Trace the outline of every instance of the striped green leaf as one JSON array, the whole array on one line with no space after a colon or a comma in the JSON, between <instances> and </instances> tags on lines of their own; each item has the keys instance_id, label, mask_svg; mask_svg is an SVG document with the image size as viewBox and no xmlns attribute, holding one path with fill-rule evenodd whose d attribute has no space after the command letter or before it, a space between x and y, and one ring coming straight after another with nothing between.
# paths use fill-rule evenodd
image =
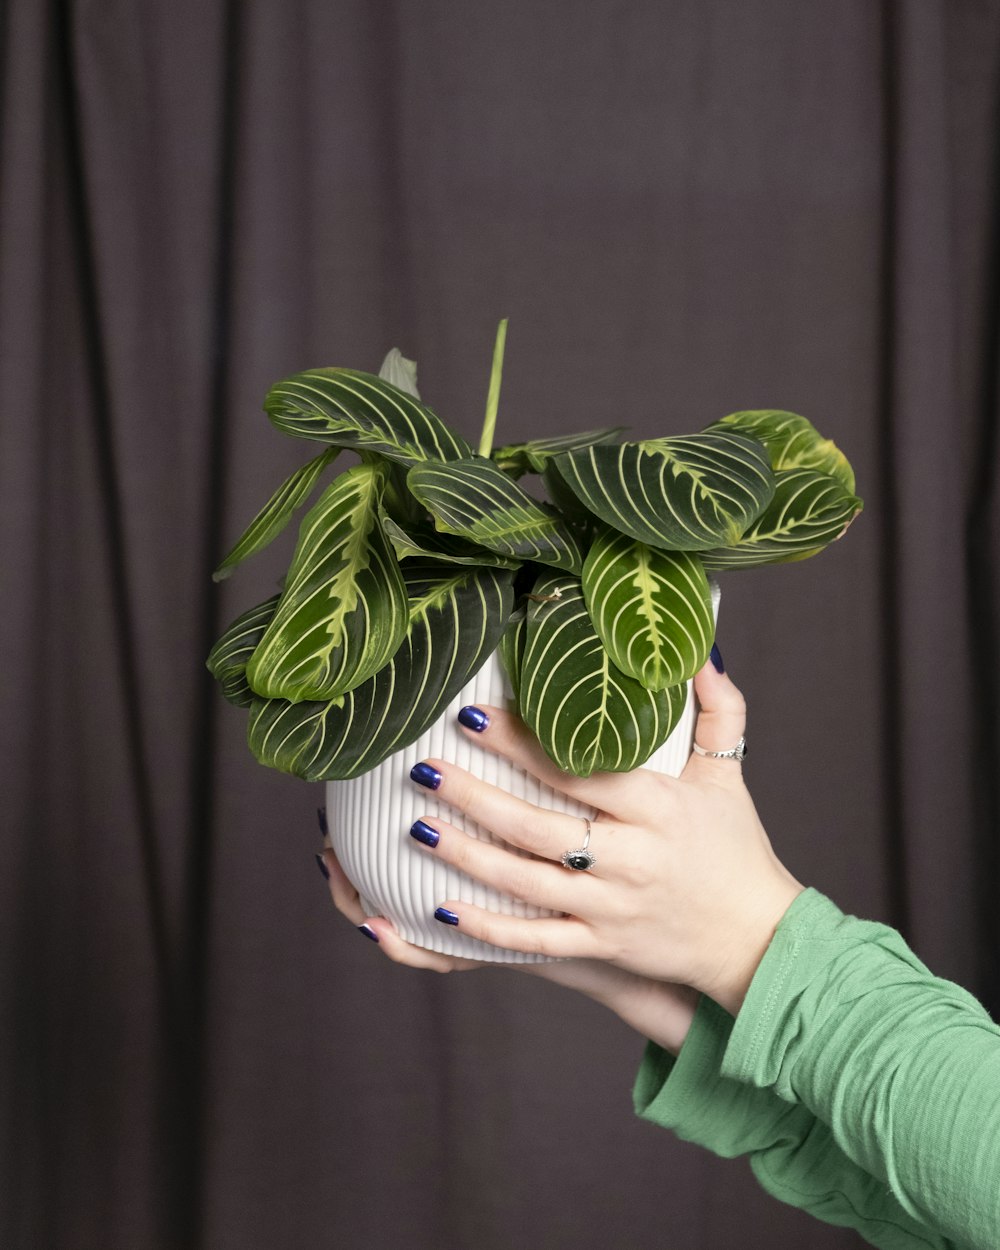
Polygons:
<instances>
[{"instance_id":1,"label":"striped green leaf","mask_svg":"<svg viewBox=\"0 0 1000 1250\"><path fill-rule=\"evenodd\" d=\"M658 691L688 680L705 664L715 635L710 588L702 563L695 554L661 551L605 528L596 537L585 560L582 578L583 593L592 622L614 665L649 690Z\"/></svg>"},{"instance_id":2,"label":"striped green leaf","mask_svg":"<svg viewBox=\"0 0 1000 1250\"><path fill-rule=\"evenodd\" d=\"M247 668L248 682L259 696L297 701L336 698L365 680L384 665L400 643L407 628L407 599L398 561L381 525L380 512L386 473L381 465L362 464L339 476L305 516L279 605Z\"/></svg>"},{"instance_id":3,"label":"striped green leaf","mask_svg":"<svg viewBox=\"0 0 1000 1250\"><path fill-rule=\"evenodd\" d=\"M380 454L407 465L429 460L457 461L473 454L470 446L443 423L434 412L405 391L372 374L341 368L321 368L298 373L271 386L263 406L273 425L287 434Z\"/></svg>"},{"instance_id":4,"label":"striped green leaf","mask_svg":"<svg viewBox=\"0 0 1000 1250\"><path fill-rule=\"evenodd\" d=\"M229 577L234 569L250 555L265 548L286 527L294 512L310 495L323 469L337 457L340 449L330 448L300 467L284 481L261 511L255 517L232 549L213 573L213 580L217 582Z\"/></svg>"},{"instance_id":5,"label":"striped green leaf","mask_svg":"<svg viewBox=\"0 0 1000 1250\"><path fill-rule=\"evenodd\" d=\"M579 579L567 575L546 573L537 581L527 614L527 639L520 671L520 714L550 757L564 770L584 777L595 771L628 771L641 766L666 739L680 718L686 702L687 688L683 685L651 692L613 665L588 614Z\"/></svg>"},{"instance_id":6,"label":"striped green leaf","mask_svg":"<svg viewBox=\"0 0 1000 1250\"><path fill-rule=\"evenodd\" d=\"M614 427L507 445L492 452L492 458L500 469L516 478L528 472L542 473L547 463L556 455L598 444L613 443L626 427Z\"/></svg>"},{"instance_id":7,"label":"striped green leaf","mask_svg":"<svg viewBox=\"0 0 1000 1250\"><path fill-rule=\"evenodd\" d=\"M411 468L406 482L414 495L433 515L437 530L464 537L494 552L521 560L531 560L578 572L583 561L576 540L558 513L530 496L488 459L478 456L447 464L426 464Z\"/></svg>"},{"instance_id":8,"label":"striped green leaf","mask_svg":"<svg viewBox=\"0 0 1000 1250\"><path fill-rule=\"evenodd\" d=\"M248 610L233 622L211 650L205 665L220 684L224 697L236 706L249 707L255 697L246 679L246 666L274 614L281 595L276 595L267 601Z\"/></svg>"},{"instance_id":9,"label":"striped green leaf","mask_svg":"<svg viewBox=\"0 0 1000 1250\"><path fill-rule=\"evenodd\" d=\"M850 463L832 441L824 438L806 417L782 410L747 410L730 414L708 428L714 430L725 428L734 429L757 439L767 447L773 469L777 472L799 468L810 469L832 476L840 482L849 495L855 493L855 477Z\"/></svg>"},{"instance_id":10,"label":"striped green leaf","mask_svg":"<svg viewBox=\"0 0 1000 1250\"><path fill-rule=\"evenodd\" d=\"M846 491L836 478L807 469L800 469L777 473L775 494L767 509L750 527L737 544L700 553L704 566L712 571L802 560L815 554L840 537L863 508L862 500Z\"/></svg>"},{"instance_id":11,"label":"striped green leaf","mask_svg":"<svg viewBox=\"0 0 1000 1250\"><path fill-rule=\"evenodd\" d=\"M428 535L421 532L409 533L390 516L382 515L382 526L399 560L420 556L449 563L496 567L519 568L519 561L476 546L450 534L438 533Z\"/></svg>"},{"instance_id":12,"label":"striped green leaf","mask_svg":"<svg viewBox=\"0 0 1000 1250\"><path fill-rule=\"evenodd\" d=\"M337 701L292 704L281 700L255 700L249 718L249 746L259 762L310 781L355 778L417 739L493 653L512 610L512 573L508 570L447 566L432 561L412 560L404 568L409 607L408 630L398 650L378 673Z\"/></svg>"},{"instance_id":13,"label":"striped green leaf","mask_svg":"<svg viewBox=\"0 0 1000 1250\"><path fill-rule=\"evenodd\" d=\"M527 616L525 608L520 608L512 615L501 638L499 646L500 657L513 693L515 706L519 700L521 666L527 638Z\"/></svg>"},{"instance_id":14,"label":"striped green leaf","mask_svg":"<svg viewBox=\"0 0 1000 1250\"><path fill-rule=\"evenodd\" d=\"M669 550L703 550L735 542L769 502L774 490L774 479L766 451L758 441L734 432L719 431L609 447L599 446L558 456L554 461L563 480L588 509L614 529L648 545Z\"/></svg>"}]
</instances>

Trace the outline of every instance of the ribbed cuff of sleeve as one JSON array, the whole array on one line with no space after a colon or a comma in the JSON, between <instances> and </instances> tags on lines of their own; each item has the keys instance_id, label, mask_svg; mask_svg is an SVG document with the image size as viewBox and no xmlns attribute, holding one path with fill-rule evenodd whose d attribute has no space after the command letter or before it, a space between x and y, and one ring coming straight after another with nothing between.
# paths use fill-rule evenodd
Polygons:
<instances>
[{"instance_id":1,"label":"ribbed cuff of sleeve","mask_svg":"<svg viewBox=\"0 0 1000 1250\"><path fill-rule=\"evenodd\" d=\"M676 1058L654 1043L649 1042L632 1091L636 1114L718 1155L735 1157L772 1146L776 1141L801 1133L801 1126L790 1123L796 1112L769 1093L724 1077L720 1071L734 1023L732 1017L708 997L702 995L683 1046Z\"/></svg>"}]
</instances>

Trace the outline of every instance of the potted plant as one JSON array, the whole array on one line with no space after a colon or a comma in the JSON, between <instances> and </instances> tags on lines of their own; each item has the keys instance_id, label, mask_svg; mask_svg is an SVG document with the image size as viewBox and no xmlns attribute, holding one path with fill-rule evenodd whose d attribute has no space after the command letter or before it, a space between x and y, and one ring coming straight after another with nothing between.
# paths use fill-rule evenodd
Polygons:
<instances>
[{"instance_id":1,"label":"potted plant","mask_svg":"<svg viewBox=\"0 0 1000 1250\"><path fill-rule=\"evenodd\" d=\"M689 678L706 662L714 637L717 572L806 559L842 535L862 507L846 457L802 416L772 409L736 412L695 433L623 443L621 427L493 447L506 326L500 322L482 436L475 450L418 398L415 366L393 350L377 376L344 368L309 369L272 385L263 407L277 430L324 447L280 486L215 572L218 581L279 534L344 449L356 452L360 462L336 475L305 515L281 591L236 619L209 654L208 665L229 701L249 710L248 745L261 763L328 786L327 804L334 847L371 913L389 915L405 938L435 949L487 958L527 958L486 947L431 920L435 900L458 897L521 914L537 914L418 852L406 835L413 818L434 811L434 799L406 779L410 765L427 755L447 758L537 803L582 815L590 814L489 753L476 753L453 724L459 706L510 699L549 756L571 774L653 767L678 775L690 752L694 716ZM542 484L544 500L523 487L529 476Z\"/></svg>"}]
</instances>

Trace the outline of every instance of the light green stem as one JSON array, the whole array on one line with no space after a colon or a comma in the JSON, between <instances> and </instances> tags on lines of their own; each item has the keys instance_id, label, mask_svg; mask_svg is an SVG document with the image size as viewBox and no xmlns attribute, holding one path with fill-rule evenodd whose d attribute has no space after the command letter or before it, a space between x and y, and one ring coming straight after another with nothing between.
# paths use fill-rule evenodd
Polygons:
<instances>
[{"instance_id":1,"label":"light green stem","mask_svg":"<svg viewBox=\"0 0 1000 1250\"><path fill-rule=\"evenodd\" d=\"M485 418L478 450L480 456L488 457L492 449L498 406L508 318L504 318L499 322L495 343Z\"/></svg>"}]
</instances>

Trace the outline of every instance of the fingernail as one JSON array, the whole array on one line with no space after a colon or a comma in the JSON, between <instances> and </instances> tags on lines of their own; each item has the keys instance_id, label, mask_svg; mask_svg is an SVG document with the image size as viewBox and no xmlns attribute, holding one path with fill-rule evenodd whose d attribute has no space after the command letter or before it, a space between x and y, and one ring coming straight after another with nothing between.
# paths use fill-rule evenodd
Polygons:
<instances>
[{"instance_id":1,"label":"fingernail","mask_svg":"<svg viewBox=\"0 0 1000 1250\"><path fill-rule=\"evenodd\" d=\"M438 789L442 780L442 775L429 764L422 762L414 765L410 772L410 778L415 782L427 788L434 790Z\"/></svg>"},{"instance_id":2,"label":"fingernail","mask_svg":"<svg viewBox=\"0 0 1000 1250\"><path fill-rule=\"evenodd\" d=\"M710 655L711 662L715 668L719 673L725 673L725 668L723 658L717 644L713 643Z\"/></svg>"},{"instance_id":3,"label":"fingernail","mask_svg":"<svg viewBox=\"0 0 1000 1250\"><path fill-rule=\"evenodd\" d=\"M421 820L417 820L411 827L409 832L413 838L427 846L433 848L437 846L440 838L439 832Z\"/></svg>"},{"instance_id":4,"label":"fingernail","mask_svg":"<svg viewBox=\"0 0 1000 1250\"><path fill-rule=\"evenodd\" d=\"M450 925L457 926L459 922L459 917L451 911L442 907L438 907L434 913L434 918L442 923Z\"/></svg>"},{"instance_id":5,"label":"fingernail","mask_svg":"<svg viewBox=\"0 0 1000 1250\"><path fill-rule=\"evenodd\" d=\"M328 836L328 827L325 807L317 808L317 815L319 827L321 832L324 837Z\"/></svg>"},{"instance_id":6,"label":"fingernail","mask_svg":"<svg viewBox=\"0 0 1000 1250\"><path fill-rule=\"evenodd\" d=\"M485 712L478 708L470 705L462 708L456 717L461 725L477 732L482 732L487 728L490 722L489 717Z\"/></svg>"},{"instance_id":7,"label":"fingernail","mask_svg":"<svg viewBox=\"0 0 1000 1250\"><path fill-rule=\"evenodd\" d=\"M315 858L320 869L325 879L329 880L331 878L322 855L316 852Z\"/></svg>"},{"instance_id":8,"label":"fingernail","mask_svg":"<svg viewBox=\"0 0 1000 1250\"><path fill-rule=\"evenodd\" d=\"M379 943L379 938L376 932L367 924L363 924L358 927L359 932L374 942Z\"/></svg>"}]
</instances>

